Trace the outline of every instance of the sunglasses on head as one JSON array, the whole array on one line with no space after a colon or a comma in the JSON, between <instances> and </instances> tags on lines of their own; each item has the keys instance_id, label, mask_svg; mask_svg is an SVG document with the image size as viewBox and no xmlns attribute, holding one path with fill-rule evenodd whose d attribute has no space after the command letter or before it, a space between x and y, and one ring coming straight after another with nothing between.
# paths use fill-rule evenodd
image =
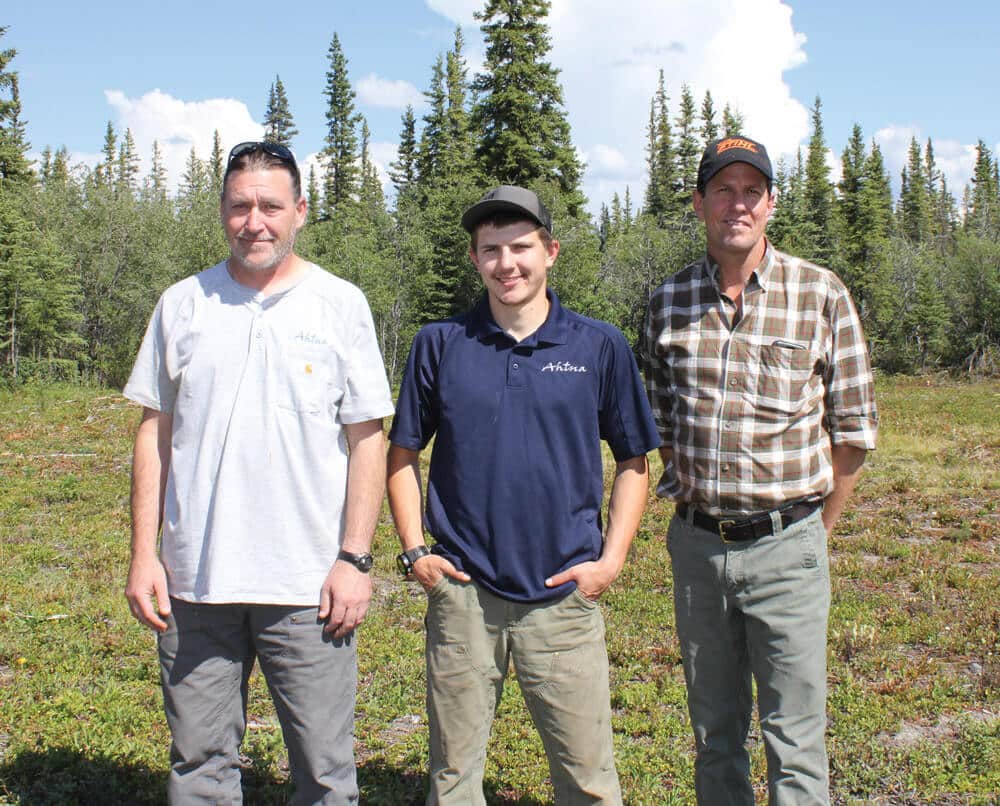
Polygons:
<instances>
[{"instance_id":1,"label":"sunglasses on head","mask_svg":"<svg viewBox=\"0 0 1000 806\"><path fill-rule=\"evenodd\" d=\"M290 149L283 145L276 143L264 141L247 141L234 146L230 151L227 162L226 174L228 174L233 161L243 156L259 150L287 164L294 169L296 176L299 172L295 158Z\"/></svg>"}]
</instances>

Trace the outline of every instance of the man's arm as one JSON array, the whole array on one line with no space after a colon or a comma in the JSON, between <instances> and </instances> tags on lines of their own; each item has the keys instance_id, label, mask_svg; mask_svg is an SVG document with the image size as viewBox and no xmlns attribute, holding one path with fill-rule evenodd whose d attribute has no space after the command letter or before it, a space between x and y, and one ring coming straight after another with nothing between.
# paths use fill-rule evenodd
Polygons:
<instances>
[{"instance_id":1,"label":"man's arm","mask_svg":"<svg viewBox=\"0 0 1000 806\"><path fill-rule=\"evenodd\" d=\"M167 630L166 618L170 612L166 575L157 553L157 539L162 519L165 488L171 453L172 415L145 407L135 440L132 474L131 505L132 534L130 567L125 592L131 612L138 621L159 632Z\"/></svg>"},{"instance_id":2,"label":"man's arm","mask_svg":"<svg viewBox=\"0 0 1000 806\"><path fill-rule=\"evenodd\" d=\"M389 448L387 486L390 509L400 538L402 549L406 551L425 544L422 521L422 497L419 464L419 452L392 444ZM460 571L446 558L436 555L427 555L417 560L413 566L413 575L426 590L430 590L445 575L464 581L470 581L469 575Z\"/></svg>"},{"instance_id":3,"label":"man's arm","mask_svg":"<svg viewBox=\"0 0 1000 806\"><path fill-rule=\"evenodd\" d=\"M598 560L578 564L546 580L546 586L554 587L574 579L580 591L585 597L594 600L599 598L619 574L623 566L648 498L648 465L646 457L642 455L618 462L610 497L608 513L608 524L601 556Z\"/></svg>"},{"instance_id":4,"label":"man's arm","mask_svg":"<svg viewBox=\"0 0 1000 806\"><path fill-rule=\"evenodd\" d=\"M867 454L865 449L843 444L833 444L832 449L832 461L834 480L834 490L825 498L822 517L828 536L832 534L833 529L854 489Z\"/></svg>"},{"instance_id":5,"label":"man's arm","mask_svg":"<svg viewBox=\"0 0 1000 806\"><path fill-rule=\"evenodd\" d=\"M344 508L345 529L341 547L345 551L353 553L369 553L381 506L385 481L385 457L381 418L344 425L349 449L347 488ZM356 628L363 620L368 609L372 588L371 577L347 562L335 560L321 589L318 616L327 621L324 631L336 638L342 637Z\"/></svg>"}]
</instances>

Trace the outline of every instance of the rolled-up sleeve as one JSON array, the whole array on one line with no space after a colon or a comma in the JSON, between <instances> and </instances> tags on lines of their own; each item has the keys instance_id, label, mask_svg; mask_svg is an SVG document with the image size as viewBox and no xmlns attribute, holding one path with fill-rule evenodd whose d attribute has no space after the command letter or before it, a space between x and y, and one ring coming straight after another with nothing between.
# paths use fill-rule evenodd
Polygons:
<instances>
[{"instance_id":1,"label":"rolled-up sleeve","mask_svg":"<svg viewBox=\"0 0 1000 806\"><path fill-rule=\"evenodd\" d=\"M825 424L832 444L842 444L870 450L875 448L878 420L873 375L866 343L860 319L846 289L842 288L833 301L830 319L832 332L831 353L824 380L825 390Z\"/></svg>"}]
</instances>

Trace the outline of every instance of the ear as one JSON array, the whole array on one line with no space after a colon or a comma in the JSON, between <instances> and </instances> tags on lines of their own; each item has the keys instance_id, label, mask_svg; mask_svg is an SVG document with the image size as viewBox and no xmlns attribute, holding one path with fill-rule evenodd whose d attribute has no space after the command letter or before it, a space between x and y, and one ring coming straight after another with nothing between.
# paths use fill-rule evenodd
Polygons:
<instances>
[{"instance_id":1,"label":"ear","mask_svg":"<svg viewBox=\"0 0 1000 806\"><path fill-rule=\"evenodd\" d=\"M300 229L305 225L306 221L308 205L305 196L301 196L295 203L296 219L296 230Z\"/></svg>"},{"instance_id":2,"label":"ear","mask_svg":"<svg viewBox=\"0 0 1000 806\"><path fill-rule=\"evenodd\" d=\"M698 218L702 221L704 221L704 197L702 193L695 188L692 195L692 206Z\"/></svg>"},{"instance_id":3,"label":"ear","mask_svg":"<svg viewBox=\"0 0 1000 806\"><path fill-rule=\"evenodd\" d=\"M546 268L550 268L554 263L560 251L560 243L557 239L552 239L547 247Z\"/></svg>"},{"instance_id":4,"label":"ear","mask_svg":"<svg viewBox=\"0 0 1000 806\"><path fill-rule=\"evenodd\" d=\"M479 270L479 265L478 256L475 249L470 246L468 253L471 261L476 269Z\"/></svg>"}]
</instances>

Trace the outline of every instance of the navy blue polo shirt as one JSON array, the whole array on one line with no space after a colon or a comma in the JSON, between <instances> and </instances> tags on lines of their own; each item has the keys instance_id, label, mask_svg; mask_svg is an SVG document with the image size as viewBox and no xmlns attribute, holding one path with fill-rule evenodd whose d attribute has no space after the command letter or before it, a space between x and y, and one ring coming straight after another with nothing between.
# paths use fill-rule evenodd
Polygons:
<instances>
[{"instance_id":1,"label":"navy blue polo shirt","mask_svg":"<svg viewBox=\"0 0 1000 806\"><path fill-rule=\"evenodd\" d=\"M434 438L427 489L424 526L437 542L435 550L496 595L519 602L538 602L567 595L576 583L549 589L543 580L578 563L599 558L602 548L601 506L603 497L602 439L607 441L617 462L639 456L659 446L660 441L632 352L620 331L609 324L581 316L562 307L554 293L549 290L550 311L544 324L519 344L501 330L492 317L486 296L469 313L421 328L412 345L389 438L394 445L419 452Z\"/></svg>"}]
</instances>

